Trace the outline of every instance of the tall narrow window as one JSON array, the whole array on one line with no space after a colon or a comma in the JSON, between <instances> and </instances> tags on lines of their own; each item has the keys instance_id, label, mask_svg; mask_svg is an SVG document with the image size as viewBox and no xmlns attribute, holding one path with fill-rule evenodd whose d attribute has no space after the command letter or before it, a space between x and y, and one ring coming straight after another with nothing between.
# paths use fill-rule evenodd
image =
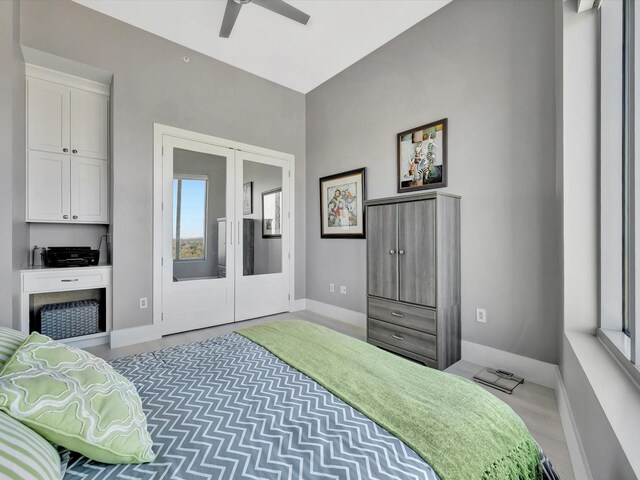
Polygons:
<instances>
[{"instance_id":1,"label":"tall narrow window","mask_svg":"<svg viewBox=\"0 0 640 480\"><path fill-rule=\"evenodd\" d=\"M208 176L184 175L175 175L173 182L173 261L204 261L206 257L206 251L208 180Z\"/></svg>"}]
</instances>

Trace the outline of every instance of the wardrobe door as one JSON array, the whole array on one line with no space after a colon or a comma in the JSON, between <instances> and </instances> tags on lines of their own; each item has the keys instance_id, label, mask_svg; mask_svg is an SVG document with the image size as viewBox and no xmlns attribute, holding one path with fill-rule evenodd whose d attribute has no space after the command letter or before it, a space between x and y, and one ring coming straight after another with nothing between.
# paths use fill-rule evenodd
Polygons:
<instances>
[{"instance_id":1,"label":"wardrobe door","mask_svg":"<svg viewBox=\"0 0 640 480\"><path fill-rule=\"evenodd\" d=\"M29 151L27 161L27 222L70 222L70 159L69 155L35 151Z\"/></svg>"},{"instance_id":2,"label":"wardrobe door","mask_svg":"<svg viewBox=\"0 0 640 480\"><path fill-rule=\"evenodd\" d=\"M397 300L398 296L397 214L397 205L378 205L367 207L367 239L368 283L368 294L374 296L390 299Z\"/></svg>"},{"instance_id":3,"label":"wardrobe door","mask_svg":"<svg viewBox=\"0 0 640 480\"><path fill-rule=\"evenodd\" d=\"M108 223L108 161L79 157L71 157L71 221L78 223Z\"/></svg>"},{"instance_id":4,"label":"wardrobe door","mask_svg":"<svg viewBox=\"0 0 640 480\"><path fill-rule=\"evenodd\" d=\"M27 78L27 141L29 149L57 153L69 153L70 137L70 88L54 83L32 78Z\"/></svg>"},{"instance_id":5,"label":"wardrobe door","mask_svg":"<svg viewBox=\"0 0 640 480\"><path fill-rule=\"evenodd\" d=\"M102 95L75 89L71 89L71 127L70 132L71 154L79 156L107 160L108 130L108 97Z\"/></svg>"},{"instance_id":6,"label":"wardrobe door","mask_svg":"<svg viewBox=\"0 0 640 480\"><path fill-rule=\"evenodd\" d=\"M400 301L432 307L436 307L436 247L435 243L436 235L436 200L426 200L402 203L398 205L398 233L399 277Z\"/></svg>"}]
</instances>

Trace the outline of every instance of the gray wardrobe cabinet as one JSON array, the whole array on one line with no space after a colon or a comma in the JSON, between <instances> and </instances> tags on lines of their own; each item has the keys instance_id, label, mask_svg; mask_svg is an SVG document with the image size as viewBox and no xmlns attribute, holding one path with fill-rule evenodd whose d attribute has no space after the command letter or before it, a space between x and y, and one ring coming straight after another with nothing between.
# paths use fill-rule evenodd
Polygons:
<instances>
[{"instance_id":1,"label":"gray wardrobe cabinet","mask_svg":"<svg viewBox=\"0 0 640 480\"><path fill-rule=\"evenodd\" d=\"M459 360L461 355L460 322L460 197L436 192L366 201L367 215L367 338L370 343L442 370Z\"/></svg>"}]
</instances>

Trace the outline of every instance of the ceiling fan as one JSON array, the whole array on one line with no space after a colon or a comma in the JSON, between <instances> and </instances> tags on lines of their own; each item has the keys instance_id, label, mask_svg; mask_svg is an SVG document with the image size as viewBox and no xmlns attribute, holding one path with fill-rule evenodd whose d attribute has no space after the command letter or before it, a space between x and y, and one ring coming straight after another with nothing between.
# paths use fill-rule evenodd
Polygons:
<instances>
[{"instance_id":1,"label":"ceiling fan","mask_svg":"<svg viewBox=\"0 0 640 480\"><path fill-rule=\"evenodd\" d=\"M220 31L219 36L225 38L229 37L241 8L245 4L252 3L261 7L267 9L298 22L306 25L310 16L281 0L227 0L227 3Z\"/></svg>"}]
</instances>

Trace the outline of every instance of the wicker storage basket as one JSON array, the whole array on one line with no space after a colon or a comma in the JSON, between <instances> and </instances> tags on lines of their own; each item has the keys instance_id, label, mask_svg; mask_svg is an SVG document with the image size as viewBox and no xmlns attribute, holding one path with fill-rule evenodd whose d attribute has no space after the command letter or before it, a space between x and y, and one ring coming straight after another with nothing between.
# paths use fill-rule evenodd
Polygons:
<instances>
[{"instance_id":1,"label":"wicker storage basket","mask_svg":"<svg viewBox=\"0 0 640 480\"><path fill-rule=\"evenodd\" d=\"M44 305L40 310L41 320L41 333L54 339L62 339L93 334L99 332L99 303L95 300L84 300L64 303Z\"/></svg>"}]
</instances>

